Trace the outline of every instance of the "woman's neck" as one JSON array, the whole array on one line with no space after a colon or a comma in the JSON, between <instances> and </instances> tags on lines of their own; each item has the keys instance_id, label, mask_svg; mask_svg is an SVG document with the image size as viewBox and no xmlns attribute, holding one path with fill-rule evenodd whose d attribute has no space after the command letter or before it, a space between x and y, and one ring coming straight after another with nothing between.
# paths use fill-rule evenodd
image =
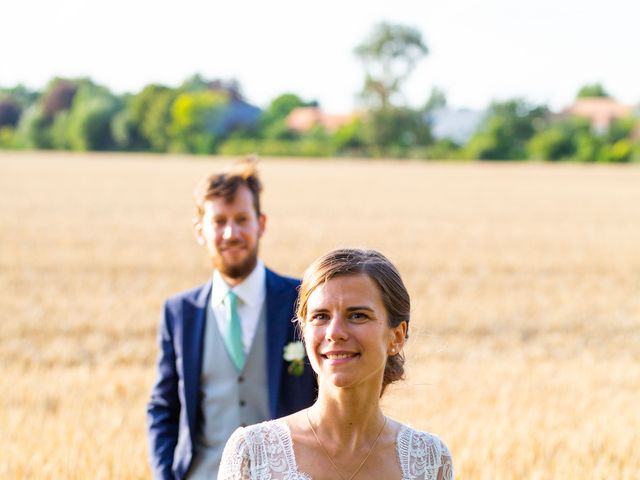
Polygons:
<instances>
[{"instance_id":1,"label":"woman's neck","mask_svg":"<svg viewBox=\"0 0 640 480\"><path fill-rule=\"evenodd\" d=\"M330 438L336 440L343 447L360 445L363 440L368 440L378 434L384 422L384 417L379 404L379 388L375 391L366 391L362 388L324 388L320 386L318 400L309 410L309 420L317 430L321 433L323 438Z\"/></svg>"}]
</instances>

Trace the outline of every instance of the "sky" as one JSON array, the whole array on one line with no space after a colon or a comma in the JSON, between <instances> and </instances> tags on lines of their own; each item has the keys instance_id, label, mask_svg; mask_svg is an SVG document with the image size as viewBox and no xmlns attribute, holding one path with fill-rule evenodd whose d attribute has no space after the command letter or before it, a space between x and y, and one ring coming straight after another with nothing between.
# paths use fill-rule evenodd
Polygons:
<instances>
[{"instance_id":1,"label":"sky","mask_svg":"<svg viewBox=\"0 0 640 480\"><path fill-rule=\"evenodd\" d=\"M636 0L367 0L326 0L319 2L284 0L235 0L228 2L193 0L55 0L4 1L1 9L0 48L0 87L11 87L20 83L41 90L51 78L87 76L117 93L136 92L151 82L175 87L197 72L207 78L238 79L247 101L264 108L281 93L293 92L305 100L317 100L327 113L346 113L356 108L365 70L353 52L379 22L386 21L419 29L429 50L404 87L406 104L417 108L425 103L433 87L444 90L451 108L484 109L491 101L520 96L533 103L544 103L557 110L571 102L581 85L599 82L619 101L629 104L640 104L640 34L638 30L640 2Z\"/></svg>"}]
</instances>

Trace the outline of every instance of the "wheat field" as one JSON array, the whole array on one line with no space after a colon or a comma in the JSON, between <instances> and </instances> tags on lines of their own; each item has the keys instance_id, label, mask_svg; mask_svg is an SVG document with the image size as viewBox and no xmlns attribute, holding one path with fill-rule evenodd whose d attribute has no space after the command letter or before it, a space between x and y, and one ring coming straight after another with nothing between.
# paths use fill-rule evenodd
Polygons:
<instances>
[{"instance_id":1,"label":"wheat field","mask_svg":"<svg viewBox=\"0 0 640 480\"><path fill-rule=\"evenodd\" d=\"M265 186L263 202L269 219L261 250L265 262L279 272L298 276L317 255L337 246L365 246L381 250L398 266L412 296L413 314L407 351L407 379L382 398L386 414L439 435L451 448L458 479L640 479L640 169L636 166L389 162L263 159L260 167ZM206 256L191 237L191 191L199 177L228 166L230 159L171 156L3 152L0 161L0 478L64 478L121 479L148 478L145 405L155 373L155 333L161 305L166 296L203 282L210 274Z\"/></svg>"}]
</instances>

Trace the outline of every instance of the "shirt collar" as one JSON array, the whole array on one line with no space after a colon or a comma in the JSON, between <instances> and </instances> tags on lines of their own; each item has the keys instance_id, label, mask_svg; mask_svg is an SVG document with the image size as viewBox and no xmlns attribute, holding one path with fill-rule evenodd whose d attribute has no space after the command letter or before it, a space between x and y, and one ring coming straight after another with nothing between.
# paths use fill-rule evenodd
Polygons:
<instances>
[{"instance_id":1,"label":"shirt collar","mask_svg":"<svg viewBox=\"0 0 640 480\"><path fill-rule=\"evenodd\" d=\"M255 306L264 300L266 293L266 273L264 264L262 260L258 259L256 266L252 272L240 283L232 288L225 282L218 270L214 270L212 281L212 288L211 299L212 305L216 306L222 303L230 290L234 292L242 302L250 306Z\"/></svg>"}]
</instances>

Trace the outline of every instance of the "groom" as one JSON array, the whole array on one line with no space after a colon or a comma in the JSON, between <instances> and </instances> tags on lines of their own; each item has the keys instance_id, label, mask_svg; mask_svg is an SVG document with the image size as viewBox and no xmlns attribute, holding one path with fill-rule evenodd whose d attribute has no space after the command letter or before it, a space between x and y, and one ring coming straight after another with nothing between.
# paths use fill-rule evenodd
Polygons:
<instances>
[{"instance_id":1,"label":"groom","mask_svg":"<svg viewBox=\"0 0 640 480\"><path fill-rule=\"evenodd\" d=\"M259 241L265 229L266 218L260 207L261 184L252 159L246 159L229 172L208 177L200 184L195 193L197 214L193 221L196 241L207 249L214 267L212 278L204 285L169 298L165 304L159 331L158 376L147 407L151 461L154 478L171 479L215 479L226 440L237 427L287 415L312 404L316 396L316 380L308 363L299 376L283 358L283 347L298 339L292 322L299 281L278 275L266 268L258 256Z\"/></svg>"}]
</instances>

